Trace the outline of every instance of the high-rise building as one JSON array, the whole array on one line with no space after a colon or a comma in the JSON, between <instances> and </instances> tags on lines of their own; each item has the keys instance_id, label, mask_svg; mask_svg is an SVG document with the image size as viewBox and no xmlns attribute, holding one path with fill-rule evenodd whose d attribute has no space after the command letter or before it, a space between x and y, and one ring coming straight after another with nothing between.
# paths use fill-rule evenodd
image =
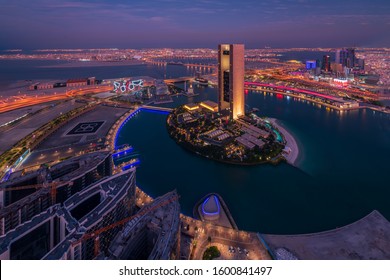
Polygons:
<instances>
[{"instance_id":1,"label":"high-rise building","mask_svg":"<svg viewBox=\"0 0 390 280\"><path fill-rule=\"evenodd\" d=\"M323 56L322 65L322 70L326 71L327 72L331 71L330 70L330 57L329 55L325 55Z\"/></svg>"},{"instance_id":2,"label":"high-rise building","mask_svg":"<svg viewBox=\"0 0 390 280\"><path fill-rule=\"evenodd\" d=\"M355 66L356 58L355 53L355 49L353 48L348 48L346 49L347 53L347 58L345 67L346 66L348 68L354 68Z\"/></svg>"},{"instance_id":3,"label":"high-rise building","mask_svg":"<svg viewBox=\"0 0 390 280\"><path fill-rule=\"evenodd\" d=\"M237 119L241 115L245 115L244 77L244 44L220 44L218 50L218 75L219 95L218 106L220 111L230 108L230 119Z\"/></svg>"},{"instance_id":4,"label":"high-rise building","mask_svg":"<svg viewBox=\"0 0 390 280\"><path fill-rule=\"evenodd\" d=\"M356 59L355 53L355 49L353 48L348 48L346 49L338 49L336 52L336 57L335 62L338 63L339 63L348 68L354 68Z\"/></svg>"},{"instance_id":5,"label":"high-rise building","mask_svg":"<svg viewBox=\"0 0 390 280\"><path fill-rule=\"evenodd\" d=\"M365 60L361 58L359 60L358 58L356 63L360 70L365 70Z\"/></svg>"}]
</instances>

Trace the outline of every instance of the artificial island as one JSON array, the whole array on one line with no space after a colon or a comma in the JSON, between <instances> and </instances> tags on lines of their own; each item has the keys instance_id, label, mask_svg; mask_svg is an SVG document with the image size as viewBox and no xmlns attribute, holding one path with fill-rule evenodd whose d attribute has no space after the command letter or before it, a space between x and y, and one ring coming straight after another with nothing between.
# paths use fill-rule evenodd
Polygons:
<instances>
[{"instance_id":1,"label":"artificial island","mask_svg":"<svg viewBox=\"0 0 390 280\"><path fill-rule=\"evenodd\" d=\"M198 103L192 103L181 106L172 111L167 120L167 127L169 135L180 145L198 154L214 160L236 164L256 164L268 162L277 163L287 159L282 155L288 155L291 151L284 136L272 123L277 124L265 118L258 117L255 113L256 109L245 113L244 78L244 45L236 44L220 44L218 50L218 104L209 100Z\"/></svg>"}]
</instances>

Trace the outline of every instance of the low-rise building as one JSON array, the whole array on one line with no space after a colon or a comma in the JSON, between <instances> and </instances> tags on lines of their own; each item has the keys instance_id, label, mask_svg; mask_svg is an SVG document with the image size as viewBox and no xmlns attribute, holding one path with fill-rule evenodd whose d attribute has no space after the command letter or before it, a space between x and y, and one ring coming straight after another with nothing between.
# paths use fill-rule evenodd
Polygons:
<instances>
[{"instance_id":1,"label":"low-rise building","mask_svg":"<svg viewBox=\"0 0 390 280\"><path fill-rule=\"evenodd\" d=\"M80 78L76 79L71 79L67 80L66 85L68 87L74 87L87 86L88 84L88 79L86 78Z\"/></svg>"},{"instance_id":2,"label":"low-rise building","mask_svg":"<svg viewBox=\"0 0 390 280\"><path fill-rule=\"evenodd\" d=\"M201 102L200 105L202 107L213 112L218 112L218 104L215 102L208 100Z\"/></svg>"}]
</instances>

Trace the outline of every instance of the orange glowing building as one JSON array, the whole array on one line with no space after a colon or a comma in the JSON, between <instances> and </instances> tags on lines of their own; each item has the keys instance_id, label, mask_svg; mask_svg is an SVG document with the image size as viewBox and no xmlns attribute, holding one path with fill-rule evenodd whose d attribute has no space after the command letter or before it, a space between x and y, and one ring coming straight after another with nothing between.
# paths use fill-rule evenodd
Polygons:
<instances>
[{"instance_id":1,"label":"orange glowing building","mask_svg":"<svg viewBox=\"0 0 390 280\"><path fill-rule=\"evenodd\" d=\"M241 115L245 115L244 77L244 44L220 44L218 50L218 81L219 91L218 106L219 110L230 109L230 119L237 119Z\"/></svg>"}]
</instances>

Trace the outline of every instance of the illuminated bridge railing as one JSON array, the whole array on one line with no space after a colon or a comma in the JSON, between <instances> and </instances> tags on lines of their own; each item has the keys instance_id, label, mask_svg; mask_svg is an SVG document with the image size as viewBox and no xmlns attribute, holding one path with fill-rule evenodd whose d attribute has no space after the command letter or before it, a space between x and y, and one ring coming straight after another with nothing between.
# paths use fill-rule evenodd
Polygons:
<instances>
[{"instance_id":1,"label":"illuminated bridge railing","mask_svg":"<svg viewBox=\"0 0 390 280\"><path fill-rule=\"evenodd\" d=\"M145 105L139 108L142 110L146 110L145 109L154 111L165 112L171 112L174 110L171 108L161 107L153 106Z\"/></svg>"},{"instance_id":2,"label":"illuminated bridge railing","mask_svg":"<svg viewBox=\"0 0 390 280\"><path fill-rule=\"evenodd\" d=\"M255 82L244 82L245 86L255 86L262 87L268 89L275 90L279 90L283 92L288 91L296 93L302 93L308 95L310 95L326 99L334 100L335 101L339 101L339 98L333 96L320 93L304 89L281 86L263 83Z\"/></svg>"},{"instance_id":3,"label":"illuminated bridge railing","mask_svg":"<svg viewBox=\"0 0 390 280\"><path fill-rule=\"evenodd\" d=\"M122 150L121 150L117 152L112 154L112 157L115 158L120 157L127 154L132 152L134 150L133 147L129 147L129 148Z\"/></svg>"}]
</instances>

